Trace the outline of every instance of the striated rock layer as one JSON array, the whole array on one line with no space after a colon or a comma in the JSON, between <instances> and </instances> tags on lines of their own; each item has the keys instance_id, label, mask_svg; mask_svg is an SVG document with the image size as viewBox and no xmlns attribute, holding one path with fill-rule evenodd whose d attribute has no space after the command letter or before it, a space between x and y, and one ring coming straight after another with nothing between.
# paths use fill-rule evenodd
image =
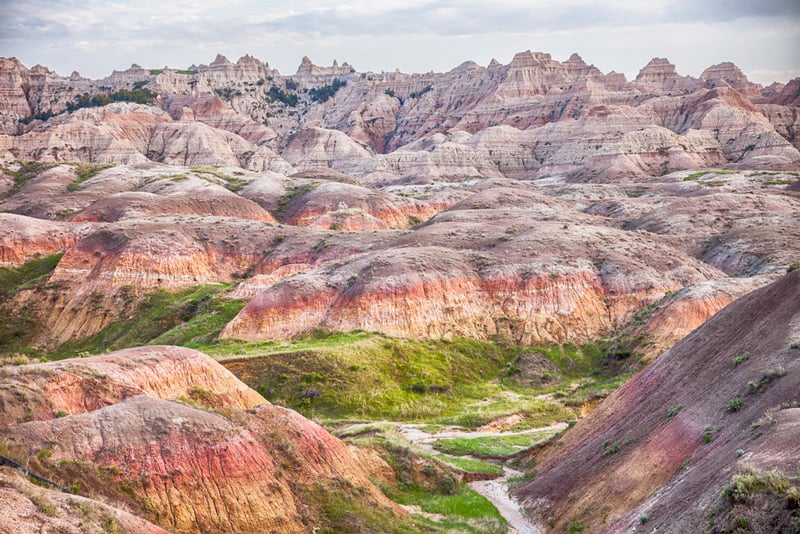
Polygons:
<instances>
[{"instance_id":1,"label":"striated rock layer","mask_svg":"<svg viewBox=\"0 0 800 534\"><path fill-rule=\"evenodd\" d=\"M562 63L545 53L528 51L517 54L507 66L494 62L485 68L469 61L444 74L356 73L348 64L317 68L306 57L295 75L282 76L255 58L244 56L235 65L220 55L210 65L183 72L171 70L149 71L136 66L97 82L76 77L62 78L42 67L28 69L12 58L0 61L0 93L8 96L0 115L0 151L6 158L128 163L152 161L186 165L233 165L251 169L291 173L290 163L303 170L322 166L351 174L365 183L431 178L568 176L579 181L621 181L703 166L719 166L795 168L800 164L796 80L764 88L752 82L731 62L708 67L698 79L680 75L666 58L653 58L630 83L619 73L604 74L575 53ZM151 105L117 103L65 113L77 94L104 95L123 89L152 91ZM524 132L502 142L467 139L494 128ZM436 142L441 135L450 136L450 143Z\"/></svg>"},{"instance_id":2,"label":"striated rock layer","mask_svg":"<svg viewBox=\"0 0 800 534\"><path fill-rule=\"evenodd\" d=\"M306 532L309 524L324 526L328 520L317 498L344 492L370 507L384 507L391 515L392 503L369 481L346 446L317 425L290 410L270 405L210 358L194 351L175 347L146 347L80 360L23 366L13 370L4 370L4 414L23 414L2 425L9 449L19 454L33 454L46 447L50 454L38 456L38 467L47 468L57 480L68 475L97 496L120 499L119 487L128 488L127 506L174 532ZM103 473L111 473L102 485L96 476ZM75 473L71 465L92 466ZM28 403L31 394L41 402Z\"/></svg>"},{"instance_id":3,"label":"striated rock layer","mask_svg":"<svg viewBox=\"0 0 800 534\"><path fill-rule=\"evenodd\" d=\"M646 516L647 528L692 531L705 528L719 506L722 489L735 473L753 471L757 474L772 470L795 478L798 467L797 443L800 438L800 411L796 406L800 372L797 341L800 330L800 270L734 302L617 390L596 409L538 457L536 478L515 491L530 512L544 520L550 517L554 528L563 531L576 522L596 532L629 532ZM768 524L770 518L755 509L752 524Z\"/></svg>"}]
</instances>

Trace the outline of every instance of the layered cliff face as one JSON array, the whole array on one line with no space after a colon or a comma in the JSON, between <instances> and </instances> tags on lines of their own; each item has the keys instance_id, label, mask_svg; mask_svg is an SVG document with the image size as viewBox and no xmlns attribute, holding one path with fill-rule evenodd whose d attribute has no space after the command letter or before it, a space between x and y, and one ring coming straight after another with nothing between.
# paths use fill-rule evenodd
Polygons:
<instances>
[{"instance_id":1,"label":"layered cliff face","mask_svg":"<svg viewBox=\"0 0 800 534\"><path fill-rule=\"evenodd\" d=\"M13 59L0 64L2 88L8 99L0 147L17 158L129 163L151 160L179 164L215 164L291 172L275 151L303 170L323 165L370 181L383 171L420 178L420 166L431 176L548 176L559 173L576 179L613 181L709 165L796 166L800 163L796 133L797 109L794 80L780 89L752 84L734 64L724 63L707 68L699 79L680 75L667 59L654 58L631 83L615 73L604 74L575 54L562 63L543 53L527 51L516 55L509 65L479 66L469 61L443 74L355 73L349 65L320 68L306 61L294 76L283 77L256 59L244 56L235 65L223 57L190 71L148 71L137 66L94 83L29 70ZM521 165L507 166L502 157L485 158L474 174L450 160L466 157L451 147L439 159L437 152L412 145L452 131L477 134L491 127L506 125L527 132L522 143L527 153ZM145 88L157 96L150 107L122 104L61 114L79 89L88 94ZM45 112L60 114L46 122L31 119ZM46 111L40 102L53 102Z\"/></svg>"},{"instance_id":2,"label":"layered cliff face","mask_svg":"<svg viewBox=\"0 0 800 534\"><path fill-rule=\"evenodd\" d=\"M216 408L225 406L248 409L265 402L263 398L205 355L191 349L163 346L150 346L123 350L103 356L66 360L29 366L3 367L0 371L3 377L3 411L0 426L7 426L30 420L50 420L60 413L77 414L91 412L131 397L144 394L163 399L194 398L200 391L209 392L206 401ZM20 403L16 392L24 392L25 403Z\"/></svg>"},{"instance_id":3,"label":"layered cliff face","mask_svg":"<svg viewBox=\"0 0 800 534\"><path fill-rule=\"evenodd\" d=\"M33 466L47 468L55 480L86 488L90 495L122 503L173 532L305 532L307 525L332 526L321 505L326 495L354 492L350 499L392 513L391 503L367 479L345 445L318 426L293 411L272 406L209 358L194 351L172 347L146 347L85 359L4 369L4 414L21 416L2 422L9 449L16 455L34 455L47 448L49 455L39 454Z\"/></svg>"},{"instance_id":4,"label":"layered cliff face","mask_svg":"<svg viewBox=\"0 0 800 534\"><path fill-rule=\"evenodd\" d=\"M61 252L75 245L90 229L78 225L61 223L31 218L13 214L0 213L0 225L4 229L0 238L0 267L17 267L34 258Z\"/></svg>"},{"instance_id":5,"label":"layered cliff face","mask_svg":"<svg viewBox=\"0 0 800 534\"><path fill-rule=\"evenodd\" d=\"M759 88L730 63L711 67L697 80L679 76L667 59L652 60L631 83L617 74L604 74L575 54L562 63L543 53L523 52L508 65L465 63L445 74L357 74L347 65L318 68L306 60L294 77L284 77L250 56L233 64L223 57L189 71L150 71L135 66L106 79L110 91L147 87L158 93L149 105L119 102L20 124L20 134L1 138L8 155L50 161L38 174L11 160L3 170L5 190L0 209L15 213L0 233L4 265L15 266L38 255L65 252L44 288L15 291L8 306L38 310L36 344L50 347L97 332L123 317L135 301L158 289L172 291L217 281L236 285L228 294L251 302L224 331L224 336L257 339L294 336L318 327L339 330L361 328L399 335L489 337L499 334L524 344L591 339L620 331L641 308L686 287L734 276L766 275L753 284L764 284L796 260L797 197L786 188L796 181L797 150L790 134L795 105L785 87ZM702 292L663 308L666 324L676 325L666 310L690 305L693 320L674 328L647 322L658 342L651 347L667 346L729 299ZM55 95L64 78L8 60L2 64L7 94L36 73L41 83L27 93ZM733 163L738 167L781 170L684 171ZM54 113L67 102L54 96ZM25 108L12 98L8 110Z\"/></svg>"},{"instance_id":6,"label":"layered cliff face","mask_svg":"<svg viewBox=\"0 0 800 534\"><path fill-rule=\"evenodd\" d=\"M778 518L791 516L791 496L788 512L781 512L783 493L766 483L766 495L757 496L759 481L728 494L722 488L740 473L762 480L774 476L790 485L797 472L796 442L800 438L797 407L798 373L797 335L800 324L800 272L795 272L734 302L611 395L594 412L538 457L536 479L515 491L529 510L561 531L575 525L597 532L627 532L646 522L647 528L691 531L707 527L711 517L718 525L733 525L737 518L728 513L732 505L740 506L749 524L763 528ZM764 496L773 504L759 509L755 503ZM695 503L686 509L685 502Z\"/></svg>"},{"instance_id":7,"label":"layered cliff face","mask_svg":"<svg viewBox=\"0 0 800 534\"><path fill-rule=\"evenodd\" d=\"M225 330L223 335L253 340L290 337L320 328L345 331L359 328L406 336L465 336L486 339L498 334L524 344L594 339L622 329L641 307L658 301L667 293L707 281L760 274L753 284L764 284L796 259L797 197L785 188L797 178L792 172L683 172L632 184L573 185L559 180L532 184L504 178L463 180L444 187L438 182L393 184L382 190L357 185L352 177L330 170L310 170L291 177L270 172L254 173L227 167L126 166L81 168L71 164L53 167L32 178L0 206L39 217L68 218L74 222L54 222L8 214L0 234L7 265L18 265L36 256L65 252L43 289L29 288L11 294L8 307L37 310L35 343L48 347L93 334L129 314L137 300L156 290L174 291L211 283L233 283L229 296L252 301ZM691 305L696 320L678 327L646 323L657 342L647 350L668 346L729 300L703 292L709 298L692 298L675 306ZM522 155L513 128L499 127L475 136L452 136L466 145L484 146L484 152ZM455 143L443 138L434 148Z\"/></svg>"},{"instance_id":8,"label":"layered cliff face","mask_svg":"<svg viewBox=\"0 0 800 534\"><path fill-rule=\"evenodd\" d=\"M223 336L249 339L286 338L319 328L344 331L356 329L385 332L390 335L432 337L460 336L487 339L498 333L523 344L595 339L626 321L636 309L670 291L722 273L679 253L654 239L601 227L593 217L568 214L566 205L535 193L495 187L476 194L395 241L391 249L362 255L289 278L257 296L223 332Z\"/></svg>"}]
</instances>

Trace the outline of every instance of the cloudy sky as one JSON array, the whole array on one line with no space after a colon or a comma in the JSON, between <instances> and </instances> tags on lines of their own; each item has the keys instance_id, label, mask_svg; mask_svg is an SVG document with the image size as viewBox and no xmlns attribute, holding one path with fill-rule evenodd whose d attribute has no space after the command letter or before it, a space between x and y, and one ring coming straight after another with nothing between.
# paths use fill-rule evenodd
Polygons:
<instances>
[{"instance_id":1,"label":"cloudy sky","mask_svg":"<svg viewBox=\"0 0 800 534\"><path fill-rule=\"evenodd\" d=\"M651 57L668 57L682 74L698 76L706 66L732 60L754 81L766 84L800 76L800 0L526 0L358 0L354 1L302 0L291 1L219 0L0 0L0 56L15 56L28 66L43 64L67 76L74 70L95 79L137 63L149 68L178 67L211 62L219 51L233 61L249 53L287 74L294 73L303 55L308 55L318 65L330 65L333 59L350 62L359 71L401 70L405 72L446 71L469 59L485 65L493 58L507 64L518 50L546 51L562 61L574 51L603 71L624 72L630 80Z\"/></svg>"}]
</instances>

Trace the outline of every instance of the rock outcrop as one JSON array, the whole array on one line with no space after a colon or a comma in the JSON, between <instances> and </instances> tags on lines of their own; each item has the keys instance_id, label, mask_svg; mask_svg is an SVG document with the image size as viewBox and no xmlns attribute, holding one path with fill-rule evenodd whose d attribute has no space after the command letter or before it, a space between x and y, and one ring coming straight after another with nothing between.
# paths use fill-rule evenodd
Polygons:
<instances>
[{"instance_id":1,"label":"rock outcrop","mask_svg":"<svg viewBox=\"0 0 800 534\"><path fill-rule=\"evenodd\" d=\"M498 188L478 193L395 241L391 249L355 256L350 261L309 271L277 284L252 300L226 328L222 336L247 339L287 338L319 328L343 331L361 329L402 336L437 337L461 336L488 339L498 334L524 344L594 339L630 318L635 309L671 290L721 274L656 242L592 225L589 219L563 214L560 203L536 194ZM635 259L627 251L638 250Z\"/></svg>"},{"instance_id":2,"label":"rock outcrop","mask_svg":"<svg viewBox=\"0 0 800 534\"><path fill-rule=\"evenodd\" d=\"M146 347L86 359L26 366L4 371L4 414L26 413L24 417L1 424L10 450L18 456L33 455L46 448L49 454L38 454L33 466L47 469L57 481L70 476L70 483L94 496L123 504L174 532L306 532L308 524L334 528L335 519L327 516L323 506L325 495L349 498L374 508L384 508L386 514L400 513L367 478L346 446L326 431L293 411L270 405L210 358L194 351L172 347ZM28 402L30 394L48 404L49 413Z\"/></svg>"},{"instance_id":3,"label":"rock outcrop","mask_svg":"<svg viewBox=\"0 0 800 534\"><path fill-rule=\"evenodd\" d=\"M711 165L799 166L796 81L767 89L753 83L731 62L707 68L699 79L680 75L667 59L654 57L631 83L615 73L604 74L575 53L562 63L545 53L528 51L517 54L508 66L494 62L485 69L470 61L442 74L357 73L347 64L318 68L305 57L295 76L283 77L255 58L244 56L235 65L220 55L211 64L188 71L134 67L97 82L60 77L42 68L28 69L12 58L0 62L0 91L7 96L5 111L0 110L3 125L0 149L21 158L133 163L149 160L183 164L216 164L291 172L273 151L284 151L287 159L307 169L321 164L365 179L376 171L402 172L403 160L421 161L432 177L451 175L436 169L450 160L431 159L431 154L406 155L410 144L454 131L475 134L495 126L511 126L529 133L523 144L536 164L525 169L535 177L563 174L582 180L616 180ZM144 88L155 93L153 117L114 103L108 112L80 109L65 116L64 110L78 94L105 94ZM112 130L98 123L98 114L116 125ZM401 152L396 158L385 160L374 155Z\"/></svg>"},{"instance_id":4,"label":"rock outcrop","mask_svg":"<svg viewBox=\"0 0 800 534\"><path fill-rule=\"evenodd\" d=\"M0 502L4 503L0 511L0 534L33 534L43 532L85 532L89 533L113 531L122 534L168 534L168 531L130 513L101 501L75 495L69 495L61 491L43 488L30 482L19 473L8 468L0 468Z\"/></svg>"}]
</instances>

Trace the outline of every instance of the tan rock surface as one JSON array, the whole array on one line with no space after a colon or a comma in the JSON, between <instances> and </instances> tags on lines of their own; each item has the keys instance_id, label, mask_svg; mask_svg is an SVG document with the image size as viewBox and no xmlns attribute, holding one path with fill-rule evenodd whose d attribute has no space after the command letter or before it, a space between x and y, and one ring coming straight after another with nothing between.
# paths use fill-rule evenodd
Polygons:
<instances>
[{"instance_id":1,"label":"tan rock surface","mask_svg":"<svg viewBox=\"0 0 800 534\"><path fill-rule=\"evenodd\" d=\"M0 509L0 534L37 534L43 532L59 532L67 534L98 534L114 529L121 534L165 534L169 532L129 512L100 501L45 488L32 484L19 473L5 467L0 469L0 501L3 505Z\"/></svg>"}]
</instances>

